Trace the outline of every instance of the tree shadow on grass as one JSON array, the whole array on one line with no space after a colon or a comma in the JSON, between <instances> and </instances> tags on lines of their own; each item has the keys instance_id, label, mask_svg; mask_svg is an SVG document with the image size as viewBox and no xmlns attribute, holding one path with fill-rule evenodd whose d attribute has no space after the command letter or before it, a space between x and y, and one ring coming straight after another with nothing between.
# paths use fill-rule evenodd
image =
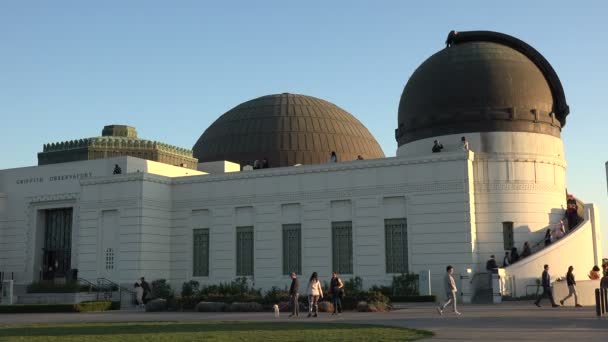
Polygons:
<instances>
[{"instance_id":1,"label":"tree shadow on grass","mask_svg":"<svg viewBox=\"0 0 608 342\"><path fill-rule=\"evenodd\" d=\"M298 323L278 322L274 323L242 322L217 322L189 323L155 322L150 323L93 323L58 325L45 326L45 325L0 328L0 337L51 336L108 335L182 333L227 332L248 331L298 331L304 333L311 330L317 331L324 330L382 329L407 330L403 328L372 325L317 323Z\"/></svg>"}]
</instances>

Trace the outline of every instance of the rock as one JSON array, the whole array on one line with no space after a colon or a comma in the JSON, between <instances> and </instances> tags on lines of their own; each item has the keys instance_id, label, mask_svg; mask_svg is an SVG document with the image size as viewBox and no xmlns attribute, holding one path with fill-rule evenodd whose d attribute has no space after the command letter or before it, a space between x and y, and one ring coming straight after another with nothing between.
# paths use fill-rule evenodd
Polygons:
<instances>
[{"instance_id":1,"label":"rock","mask_svg":"<svg viewBox=\"0 0 608 342\"><path fill-rule=\"evenodd\" d=\"M263 311L263 307L261 304L254 302L243 303L241 302L236 302L232 304L228 307L228 311L237 312L259 312Z\"/></svg>"},{"instance_id":2,"label":"rock","mask_svg":"<svg viewBox=\"0 0 608 342\"><path fill-rule=\"evenodd\" d=\"M318 308L320 312L330 312L330 313L334 311L334 307L332 303L328 301L322 301L318 303Z\"/></svg>"},{"instance_id":3,"label":"rock","mask_svg":"<svg viewBox=\"0 0 608 342\"><path fill-rule=\"evenodd\" d=\"M370 308L369 304L365 301L361 301L357 303L356 310L359 312L370 312Z\"/></svg>"},{"instance_id":4,"label":"rock","mask_svg":"<svg viewBox=\"0 0 608 342\"><path fill-rule=\"evenodd\" d=\"M227 304L220 302L199 302L196 306L196 311L199 312L219 312L226 311L227 307Z\"/></svg>"},{"instance_id":5,"label":"rock","mask_svg":"<svg viewBox=\"0 0 608 342\"><path fill-rule=\"evenodd\" d=\"M148 301L145 307L146 312L162 311L166 311L167 309L167 301L164 299L158 298L160 299L154 299L150 301Z\"/></svg>"}]
</instances>

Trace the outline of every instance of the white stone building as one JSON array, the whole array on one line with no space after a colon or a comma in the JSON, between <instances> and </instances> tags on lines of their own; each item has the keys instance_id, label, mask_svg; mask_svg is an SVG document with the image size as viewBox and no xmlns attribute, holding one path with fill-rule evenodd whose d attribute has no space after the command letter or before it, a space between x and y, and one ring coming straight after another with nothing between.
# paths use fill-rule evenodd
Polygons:
<instances>
[{"instance_id":1,"label":"white stone building","mask_svg":"<svg viewBox=\"0 0 608 342\"><path fill-rule=\"evenodd\" d=\"M459 275L485 273L485 262L492 253L501 261L505 251L529 241L535 253L506 268L512 295L523 296L525 287L539 277L545 262L558 274L572 264L581 274L602 260L598 211L591 203L584 206L584 218L568 235L542 249L545 230L554 228L564 214L566 203L566 165L560 133L568 111L560 82L548 63L525 43L501 34L471 32L452 35L450 46L433 55L411 76L400 102L397 156L385 158L365 128L348 114L314 98L287 94L260 98L235 107L211 126L198 142L215 137L217 125L243 125L248 113L262 124L248 123L246 133L225 129L213 156L224 152L240 163L269 155L284 163L308 165L273 167L233 173L232 163L204 161L198 171L128 156L0 170L0 270L23 285L45 277L49 267L63 271L78 269L78 277L93 281L101 276L120 284L131 284L140 277L168 279L175 289L190 278L209 284L247 276L260 288L288 285L290 272L295 271L307 278L315 270L326 281L335 270L344 278L360 276L365 287L390 283L394 274L431 270L433 293L443 294L442 278L447 264L453 265ZM319 164L317 152L328 156L332 149L352 160ZM435 139L445 146L440 153L430 153ZM205 143L197 144L194 152L205 156ZM467 136L469 151L462 150L461 136ZM365 160L353 160L359 147ZM238 119L227 118L238 108ZM116 164L123 173L112 174ZM473 290L483 287L473 280ZM248 134L248 143L238 140Z\"/></svg>"}]
</instances>

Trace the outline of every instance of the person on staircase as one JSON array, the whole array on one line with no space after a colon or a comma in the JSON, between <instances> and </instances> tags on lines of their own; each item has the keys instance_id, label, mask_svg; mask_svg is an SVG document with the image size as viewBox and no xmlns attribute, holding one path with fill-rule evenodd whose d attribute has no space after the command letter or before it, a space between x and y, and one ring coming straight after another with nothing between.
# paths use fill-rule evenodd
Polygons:
<instances>
[{"instance_id":1,"label":"person on staircase","mask_svg":"<svg viewBox=\"0 0 608 342\"><path fill-rule=\"evenodd\" d=\"M510 265L511 264L511 260L509 255L509 251L507 251L506 250L505 255L503 258L503 266L501 267L506 267Z\"/></svg>"},{"instance_id":2,"label":"person on staircase","mask_svg":"<svg viewBox=\"0 0 608 342\"><path fill-rule=\"evenodd\" d=\"M528 241L527 240L524 244L522 253L521 253L520 257L523 258L524 258L532 254L531 251L531 249Z\"/></svg>"}]
</instances>

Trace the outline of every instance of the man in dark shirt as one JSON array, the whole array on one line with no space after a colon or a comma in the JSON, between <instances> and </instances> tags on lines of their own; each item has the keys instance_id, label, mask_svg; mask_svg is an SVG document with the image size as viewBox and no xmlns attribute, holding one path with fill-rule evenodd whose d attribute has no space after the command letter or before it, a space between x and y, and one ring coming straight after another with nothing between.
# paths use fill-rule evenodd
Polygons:
<instances>
[{"instance_id":1,"label":"man in dark shirt","mask_svg":"<svg viewBox=\"0 0 608 342\"><path fill-rule=\"evenodd\" d=\"M297 276L295 272L292 272L291 275L292 281L289 292L291 304L292 306L292 312L290 316L288 317L294 317L292 316L298 317L299 315L299 304L298 300L299 292L298 294L299 282Z\"/></svg>"},{"instance_id":2,"label":"man in dark shirt","mask_svg":"<svg viewBox=\"0 0 608 342\"><path fill-rule=\"evenodd\" d=\"M573 272L574 269L573 266L569 266L566 276L567 285L569 290L569 294L564 298L560 300L560 304L564 306L564 302L572 296L574 296L575 300L575 307L581 307L583 306L578 303L578 296L576 290L576 285L575 278Z\"/></svg>"},{"instance_id":3,"label":"man in dark shirt","mask_svg":"<svg viewBox=\"0 0 608 342\"><path fill-rule=\"evenodd\" d=\"M144 304L147 303L148 298L149 294L150 296L151 290L149 283L145 281L144 277L141 277L141 286L143 289L143 293L142 300Z\"/></svg>"},{"instance_id":4,"label":"man in dark shirt","mask_svg":"<svg viewBox=\"0 0 608 342\"><path fill-rule=\"evenodd\" d=\"M542 274L542 279L541 283L542 283L543 290L542 294L538 297L534 304L539 307L540 307L540 302L543 297L548 296L550 300L553 307L558 307L560 306L555 303L553 296L551 286L551 280L549 272L549 265L545 264L544 266L544 270Z\"/></svg>"}]
</instances>

